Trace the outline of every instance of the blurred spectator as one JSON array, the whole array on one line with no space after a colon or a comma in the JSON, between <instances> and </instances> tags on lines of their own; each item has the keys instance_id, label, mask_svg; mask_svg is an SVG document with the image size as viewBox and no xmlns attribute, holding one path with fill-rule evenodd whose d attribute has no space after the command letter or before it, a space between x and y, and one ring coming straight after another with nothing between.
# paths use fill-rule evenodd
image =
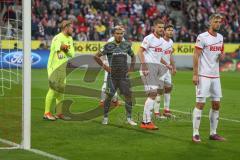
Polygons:
<instances>
[{"instance_id":1,"label":"blurred spectator","mask_svg":"<svg viewBox=\"0 0 240 160\"><path fill-rule=\"evenodd\" d=\"M119 0L121 1L117 3L117 9L116 9L118 14L121 15L125 14L126 12L127 6L125 2L123 1L125 0Z\"/></svg>"},{"instance_id":2,"label":"blurred spectator","mask_svg":"<svg viewBox=\"0 0 240 160\"><path fill-rule=\"evenodd\" d=\"M178 37L177 41L182 42L190 42L191 38L189 33L188 33L186 28L184 27L182 27L178 35Z\"/></svg>"},{"instance_id":3,"label":"blurred spectator","mask_svg":"<svg viewBox=\"0 0 240 160\"><path fill-rule=\"evenodd\" d=\"M78 32L82 32L87 33L88 31L88 27L84 24L86 23L80 23L80 27L79 25L77 29L78 29Z\"/></svg>"},{"instance_id":4,"label":"blurred spectator","mask_svg":"<svg viewBox=\"0 0 240 160\"><path fill-rule=\"evenodd\" d=\"M44 40L45 38L45 31L44 27L42 23L42 22L41 20L38 24L38 33L39 33L37 37L38 40Z\"/></svg>"},{"instance_id":5,"label":"blurred spectator","mask_svg":"<svg viewBox=\"0 0 240 160\"><path fill-rule=\"evenodd\" d=\"M101 21L98 21L96 25L94 26L96 31L97 32L100 39L104 39L105 37L106 28L104 24L103 25Z\"/></svg>"},{"instance_id":6,"label":"blurred spectator","mask_svg":"<svg viewBox=\"0 0 240 160\"><path fill-rule=\"evenodd\" d=\"M42 50L47 49L47 47L42 41L42 44L41 42L39 46L38 49Z\"/></svg>"},{"instance_id":7,"label":"blurred spectator","mask_svg":"<svg viewBox=\"0 0 240 160\"><path fill-rule=\"evenodd\" d=\"M116 0L111 0L111 1L108 6L108 12L113 16L114 16L116 12L117 4L115 1Z\"/></svg>"},{"instance_id":8,"label":"blurred spectator","mask_svg":"<svg viewBox=\"0 0 240 160\"><path fill-rule=\"evenodd\" d=\"M14 43L14 50L18 49L18 44L16 43Z\"/></svg>"},{"instance_id":9,"label":"blurred spectator","mask_svg":"<svg viewBox=\"0 0 240 160\"><path fill-rule=\"evenodd\" d=\"M136 3L133 4L134 9L134 13L138 14L136 15L141 15L142 11L143 8L141 2L140 4L140 0L136 0Z\"/></svg>"},{"instance_id":10,"label":"blurred spectator","mask_svg":"<svg viewBox=\"0 0 240 160\"><path fill-rule=\"evenodd\" d=\"M165 7L164 2L165 1L161 0L157 3L157 9L160 13L164 13L166 10L166 5Z\"/></svg>"},{"instance_id":11,"label":"blurred spectator","mask_svg":"<svg viewBox=\"0 0 240 160\"><path fill-rule=\"evenodd\" d=\"M3 22L6 23L9 19L11 21L16 20L16 14L14 10L13 9L12 5L9 5L7 10L6 11L3 15Z\"/></svg>"},{"instance_id":12,"label":"blurred spectator","mask_svg":"<svg viewBox=\"0 0 240 160\"><path fill-rule=\"evenodd\" d=\"M37 37L36 33L38 33L38 25L39 21L34 14L33 16L32 14L32 20L31 18L32 27L31 25L32 29L32 39L37 39Z\"/></svg>"},{"instance_id":13,"label":"blurred spectator","mask_svg":"<svg viewBox=\"0 0 240 160\"><path fill-rule=\"evenodd\" d=\"M77 36L76 39L79 41L87 41L87 36L84 32L80 32Z\"/></svg>"},{"instance_id":14,"label":"blurred spectator","mask_svg":"<svg viewBox=\"0 0 240 160\"><path fill-rule=\"evenodd\" d=\"M195 42L196 38L196 35L207 30L209 17L212 13L219 12L224 16L223 23L219 32L223 34L225 42L240 43L240 4L239 0L183 0L179 1L167 0L80 0L32 0L32 39L38 39L51 40L53 35L60 30L60 24L63 19L72 19L75 28L73 36L77 39L86 40L105 40L110 37L112 28L117 24L122 24L125 28L127 38L134 41L141 41L144 36L153 31L151 27L154 19L161 18L164 22L173 24L175 32L174 39L179 42ZM9 19L15 20L18 16L16 9L13 3L1 4L1 26L7 26L8 21L12 24L9 24L10 29L3 31L7 33L10 37L15 35L14 30L15 24L10 22Z\"/></svg>"},{"instance_id":15,"label":"blurred spectator","mask_svg":"<svg viewBox=\"0 0 240 160\"><path fill-rule=\"evenodd\" d=\"M80 13L77 17L79 24L84 23L86 22L85 18L81 12Z\"/></svg>"},{"instance_id":16,"label":"blurred spectator","mask_svg":"<svg viewBox=\"0 0 240 160\"><path fill-rule=\"evenodd\" d=\"M74 22L77 22L77 19L75 15L74 16L74 11L75 10L71 9L69 15L68 14L68 19Z\"/></svg>"}]
</instances>

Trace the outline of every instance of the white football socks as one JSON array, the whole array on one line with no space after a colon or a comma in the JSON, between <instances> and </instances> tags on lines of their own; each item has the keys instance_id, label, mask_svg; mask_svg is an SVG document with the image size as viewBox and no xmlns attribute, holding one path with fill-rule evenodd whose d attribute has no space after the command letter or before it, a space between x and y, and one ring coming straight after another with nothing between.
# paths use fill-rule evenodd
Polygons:
<instances>
[{"instance_id":1,"label":"white football socks","mask_svg":"<svg viewBox=\"0 0 240 160\"><path fill-rule=\"evenodd\" d=\"M170 102L170 93L164 93L164 108L165 110L169 110Z\"/></svg>"},{"instance_id":2,"label":"white football socks","mask_svg":"<svg viewBox=\"0 0 240 160\"><path fill-rule=\"evenodd\" d=\"M158 94L155 99L154 108L154 112L155 114L159 114L160 112L160 100L161 98L159 94Z\"/></svg>"},{"instance_id":3,"label":"white football socks","mask_svg":"<svg viewBox=\"0 0 240 160\"><path fill-rule=\"evenodd\" d=\"M218 125L219 117L219 111L218 110L214 110L211 108L209 113L210 127L210 135L212 135L216 134L216 130Z\"/></svg>"},{"instance_id":4,"label":"white football socks","mask_svg":"<svg viewBox=\"0 0 240 160\"><path fill-rule=\"evenodd\" d=\"M144 107L143 118L143 122L146 123L151 122L151 110L152 110L154 106L155 100L152 99L148 97L145 103Z\"/></svg>"},{"instance_id":5,"label":"white football socks","mask_svg":"<svg viewBox=\"0 0 240 160\"><path fill-rule=\"evenodd\" d=\"M195 107L193 111L192 119L193 121L193 136L198 135L199 135L199 130L201 118L202 110L199 109Z\"/></svg>"}]
</instances>

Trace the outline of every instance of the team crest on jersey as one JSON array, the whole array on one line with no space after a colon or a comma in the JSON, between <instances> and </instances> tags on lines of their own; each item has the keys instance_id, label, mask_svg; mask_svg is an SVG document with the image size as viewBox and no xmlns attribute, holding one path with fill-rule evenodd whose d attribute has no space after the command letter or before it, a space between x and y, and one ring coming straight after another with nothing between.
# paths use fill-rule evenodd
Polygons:
<instances>
[{"instance_id":1,"label":"team crest on jersey","mask_svg":"<svg viewBox=\"0 0 240 160\"><path fill-rule=\"evenodd\" d=\"M131 49L131 47L129 43L123 42L122 42L119 47L123 50L127 50Z\"/></svg>"},{"instance_id":2,"label":"team crest on jersey","mask_svg":"<svg viewBox=\"0 0 240 160\"><path fill-rule=\"evenodd\" d=\"M110 51L116 47L116 44L112 43L107 43L109 44L106 44L104 49L107 51Z\"/></svg>"}]
</instances>

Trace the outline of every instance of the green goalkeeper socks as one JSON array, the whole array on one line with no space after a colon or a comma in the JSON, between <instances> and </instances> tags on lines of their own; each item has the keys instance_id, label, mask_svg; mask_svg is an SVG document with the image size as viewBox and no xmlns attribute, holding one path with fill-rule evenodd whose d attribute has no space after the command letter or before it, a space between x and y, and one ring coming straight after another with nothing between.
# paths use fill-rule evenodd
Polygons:
<instances>
[{"instance_id":1,"label":"green goalkeeper socks","mask_svg":"<svg viewBox=\"0 0 240 160\"><path fill-rule=\"evenodd\" d=\"M64 98L63 94L59 93L55 91L50 88L49 88L48 92L46 96L45 103L45 113L46 113L50 112L51 108L51 105L52 107L54 101L56 100L56 104L60 103L63 99ZM61 107L58 107L57 109L57 113L61 113Z\"/></svg>"}]
</instances>

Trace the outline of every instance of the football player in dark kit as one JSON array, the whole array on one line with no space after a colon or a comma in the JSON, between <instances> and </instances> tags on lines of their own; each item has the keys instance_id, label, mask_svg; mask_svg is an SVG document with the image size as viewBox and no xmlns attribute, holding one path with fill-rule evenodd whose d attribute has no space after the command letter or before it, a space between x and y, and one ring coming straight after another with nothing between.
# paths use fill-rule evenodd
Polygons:
<instances>
[{"instance_id":1,"label":"football player in dark kit","mask_svg":"<svg viewBox=\"0 0 240 160\"><path fill-rule=\"evenodd\" d=\"M135 57L133 52L131 48L131 43L126 41L122 41L123 39L124 32L123 28L115 27L113 31L114 41L106 44L103 47L94 57L95 61L105 70L108 72L107 85L106 94L107 96L104 102L104 117L102 123L103 124L108 124L108 114L111 103L111 100L118 88L120 90L120 94L124 95L125 101L125 105L127 117L127 121L129 124L134 126L138 124L132 120L131 114L132 116L132 97L131 86L130 81L128 77L128 73L129 71L133 71L135 62ZM104 55L106 55L108 59L109 65L109 66L105 65L102 61L100 57ZM130 68L129 70L127 60L128 54L131 58L131 63Z\"/></svg>"}]
</instances>

